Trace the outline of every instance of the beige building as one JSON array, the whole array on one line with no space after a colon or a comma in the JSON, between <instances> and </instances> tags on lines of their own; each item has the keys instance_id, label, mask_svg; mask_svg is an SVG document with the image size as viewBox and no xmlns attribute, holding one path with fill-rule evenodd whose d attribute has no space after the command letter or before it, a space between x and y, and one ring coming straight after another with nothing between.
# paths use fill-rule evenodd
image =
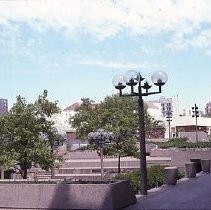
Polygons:
<instances>
[{"instance_id":1,"label":"beige building","mask_svg":"<svg viewBox=\"0 0 211 210\"><path fill-rule=\"evenodd\" d=\"M165 138L169 138L169 127L170 129L170 136L171 138L179 136L179 132L194 132L196 129L196 119L191 116L191 112L187 115L179 115L179 111L178 106L177 99L176 97L172 98L168 97L168 98L161 97L160 99L151 101L145 101L149 113L154 119L164 121L166 129ZM58 129L59 133L66 135L66 139L76 139L75 130L71 127L69 123L69 119L75 114L75 110L82 104L78 102L66 107L62 112L58 114L53 116L52 119L55 123L55 127ZM198 131L204 131L207 135L211 135L211 118L201 117L197 118ZM173 114L170 122L170 128L166 116L169 111Z\"/></svg>"},{"instance_id":2,"label":"beige building","mask_svg":"<svg viewBox=\"0 0 211 210\"><path fill-rule=\"evenodd\" d=\"M166 115L167 107L170 106L172 111L172 117L170 123L170 134L171 138L179 136L180 131L181 132L195 132L196 130L196 118L192 116L190 111L188 116L187 114L179 115L178 106L177 100L174 98L160 98L159 100L155 101L147 101L145 102L148 108L148 110L149 114L157 120L160 120L164 122L166 127L166 131L165 138L169 138L169 124L167 121ZM209 137L211 134L211 118L203 117L202 118L201 116L197 118L197 131L200 132L205 132Z\"/></svg>"}]
</instances>

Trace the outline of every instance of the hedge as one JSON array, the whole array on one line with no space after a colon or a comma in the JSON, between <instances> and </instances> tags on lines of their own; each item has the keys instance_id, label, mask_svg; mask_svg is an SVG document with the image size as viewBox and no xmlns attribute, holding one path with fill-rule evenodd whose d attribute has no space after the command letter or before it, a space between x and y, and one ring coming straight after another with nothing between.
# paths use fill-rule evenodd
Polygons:
<instances>
[{"instance_id":1,"label":"hedge","mask_svg":"<svg viewBox=\"0 0 211 210\"><path fill-rule=\"evenodd\" d=\"M187 142L187 139L185 138L178 138L176 139L170 139L169 141L165 142L153 142L153 143L158 145L159 148L165 149L174 147L179 148L211 148L211 142L197 142L195 143L191 142Z\"/></svg>"},{"instance_id":2,"label":"hedge","mask_svg":"<svg viewBox=\"0 0 211 210\"><path fill-rule=\"evenodd\" d=\"M152 188L158 187L164 184L164 177L165 175L164 168L167 166L155 165L148 168L147 169L147 181L148 187L147 185L148 190ZM135 194L136 194L139 192L140 186L140 173L136 171L130 171L126 173L117 174L115 177L115 179L126 180L128 180ZM184 177L184 174L178 172L177 177L177 179Z\"/></svg>"}]
</instances>

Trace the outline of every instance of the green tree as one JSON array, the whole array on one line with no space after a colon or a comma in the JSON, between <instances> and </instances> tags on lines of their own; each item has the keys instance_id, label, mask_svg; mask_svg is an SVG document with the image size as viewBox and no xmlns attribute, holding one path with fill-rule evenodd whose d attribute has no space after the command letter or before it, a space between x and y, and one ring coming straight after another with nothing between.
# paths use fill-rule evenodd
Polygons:
<instances>
[{"instance_id":1,"label":"green tree","mask_svg":"<svg viewBox=\"0 0 211 210\"><path fill-rule=\"evenodd\" d=\"M54 122L50 120L50 117L54 114L56 114L60 112L60 108L58 106L58 101L52 102L50 102L47 98L47 90L44 90L43 94L38 96L38 100L36 100L34 104L36 112L35 113L36 116L39 122L41 127L41 131L44 136L45 134L45 136L49 143L51 148L51 152L53 153L55 144L56 141L60 141L59 142L63 140L62 136L58 134L58 133L54 126Z\"/></svg>"},{"instance_id":2,"label":"green tree","mask_svg":"<svg viewBox=\"0 0 211 210\"><path fill-rule=\"evenodd\" d=\"M9 139L11 135L8 131L8 128L5 126L6 122L5 118L6 117L2 116L0 118L0 151L1 151L0 156L0 166L4 167L2 168L7 168L13 165L14 163L14 159L15 151L13 150L9 150L8 145L8 139Z\"/></svg>"},{"instance_id":3,"label":"green tree","mask_svg":"<svg viewBox=\"0 0 211 210\"><path fill-rule=\"evenodd\" d=\"M146 135L147 138L164 138L165 136L165 125L163 121L159 120L154 120L153 118L153 123L151 124L150 129L147 130Z\"/></svg>"},{"instance_id":4,"label":"green tree","mask_svg":"<svg viewBox=\"0 0 211 210\"><path fill-rule=\"evenodd\" d=\"M60 134L59 134L57 130L54 126L55 123L51 120L50 119L50 118L52 115L60 113L60 109L58 106L58 101L52 102L48 100L47 95L47 90L44 90L42 95L39 95L37 100L35 102L36 111L36 115L40 122L41 129L42 135L46 136L45 137L45 140L47 140L50 146L51 156L55 155L54 152L54 148L64 142L64 137ZM53 179L54 175L54 168L52 165L51 170L51 176ZM59 158L60 160L62 159L60 158Z\"/></svg>"},{"instance_id":5,"label":"green tree","mask_svg":"<svg viewBox=\"0 0 211 210\"><path fill-rule=\"evenodd\" d=\"M49 102L46 97L47 97L47 91L44 91L43 95L39 96L38 100L34 103L27 103L26 99L18 96L16 102L8 113L0 118L0 125L2 125L0 129L0 139L1 141L0 146L4 152L0 154L0 160L3 165L9 166L13 166L20 171L20 173L25 180L27 177L27 169L31 168L33 164L34 166L38 165L42 168L47 170L54 165L55 159L56 157L51 149L50 149L58 134L57 132L52 133L53 124L50 119L46 117L50 117L59 110L56 103Z\"/></svg>"},{"instance_id":6,"label":"green tree","mask_svg":"<svg viewBox=\"0 0 211 210\"><path fill-rule=\"evenodd\" d=\"M115 137L115 141L111 144L104 147L104 154L111 155L116 155L118 158L118 172L120 172L120 158L123 156L137 156L137 152L138 150L136 145L137 141L138 122L137 105L138 107L137 99L133 97L120 97L116 95L105 97L103 102L96 104L92 100L88 99L82 99L82 103L81 107L77 110L76 114L71 118L70 117L70 122L73 128L76 128L77 136L82 139L86 139L89 132L102 128L113 133ZM152 123L152 119L145 110L145 115L146 129L150 128Z\"/></svg>"}]
</instances>

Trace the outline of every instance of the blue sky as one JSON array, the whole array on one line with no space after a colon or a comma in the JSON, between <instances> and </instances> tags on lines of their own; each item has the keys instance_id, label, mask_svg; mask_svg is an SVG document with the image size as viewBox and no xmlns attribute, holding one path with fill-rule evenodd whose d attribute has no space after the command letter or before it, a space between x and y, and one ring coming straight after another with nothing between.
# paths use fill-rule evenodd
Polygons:
<instances>
[{"instance_id":1,"label":"blue sky","mask_svg":"<svg viewBox=\"0 0 211 210\"><path fill-rule=\"evenodd\" d=\"M211 100L211 0L206 0L0 0L0 98L8 98L10 108L15 101L17 94L25 97L29 102L34 100L46 88L49 92L49 99L58 100L61 109L83 98L88 97L98 102L104 99L105 95L110 95L117 92L112 85L112 78L117 74L122 74L131 69L139 71L150 81L151 73L160 70L165 71L168 75L168 83L164 86L162 94L148 97L144 100L157 99L161 96L172 97L178 95L181 113L183 108L187 110L196 103L203 110L207 102Z\"/></svg>"}]
</instances>

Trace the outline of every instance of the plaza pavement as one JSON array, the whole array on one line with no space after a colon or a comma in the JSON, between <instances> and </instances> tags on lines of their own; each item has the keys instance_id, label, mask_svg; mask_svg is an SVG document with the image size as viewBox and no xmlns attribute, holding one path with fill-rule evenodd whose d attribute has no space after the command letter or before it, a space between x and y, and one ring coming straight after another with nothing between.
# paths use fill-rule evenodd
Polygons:
<instances>
[{"instance_id":1,"label":"plaza pavement","mask_svg":"<svg viewBox=\"0 0 211 210\"><path fill-rule=\"evenodd\" d=\"M206 173L200 172L202 173L197 174L196 178L184 178L178 181L175 186L166 185L160 186L162 187L153 189L148 191L148 195L144 196L138 195L137 198L137 203L124 209L127 210L137 210L141 209L150 210L160 209L164 210L189 209L207 209L211 209L211 173Z\"/></svg>"}]
</instances>

